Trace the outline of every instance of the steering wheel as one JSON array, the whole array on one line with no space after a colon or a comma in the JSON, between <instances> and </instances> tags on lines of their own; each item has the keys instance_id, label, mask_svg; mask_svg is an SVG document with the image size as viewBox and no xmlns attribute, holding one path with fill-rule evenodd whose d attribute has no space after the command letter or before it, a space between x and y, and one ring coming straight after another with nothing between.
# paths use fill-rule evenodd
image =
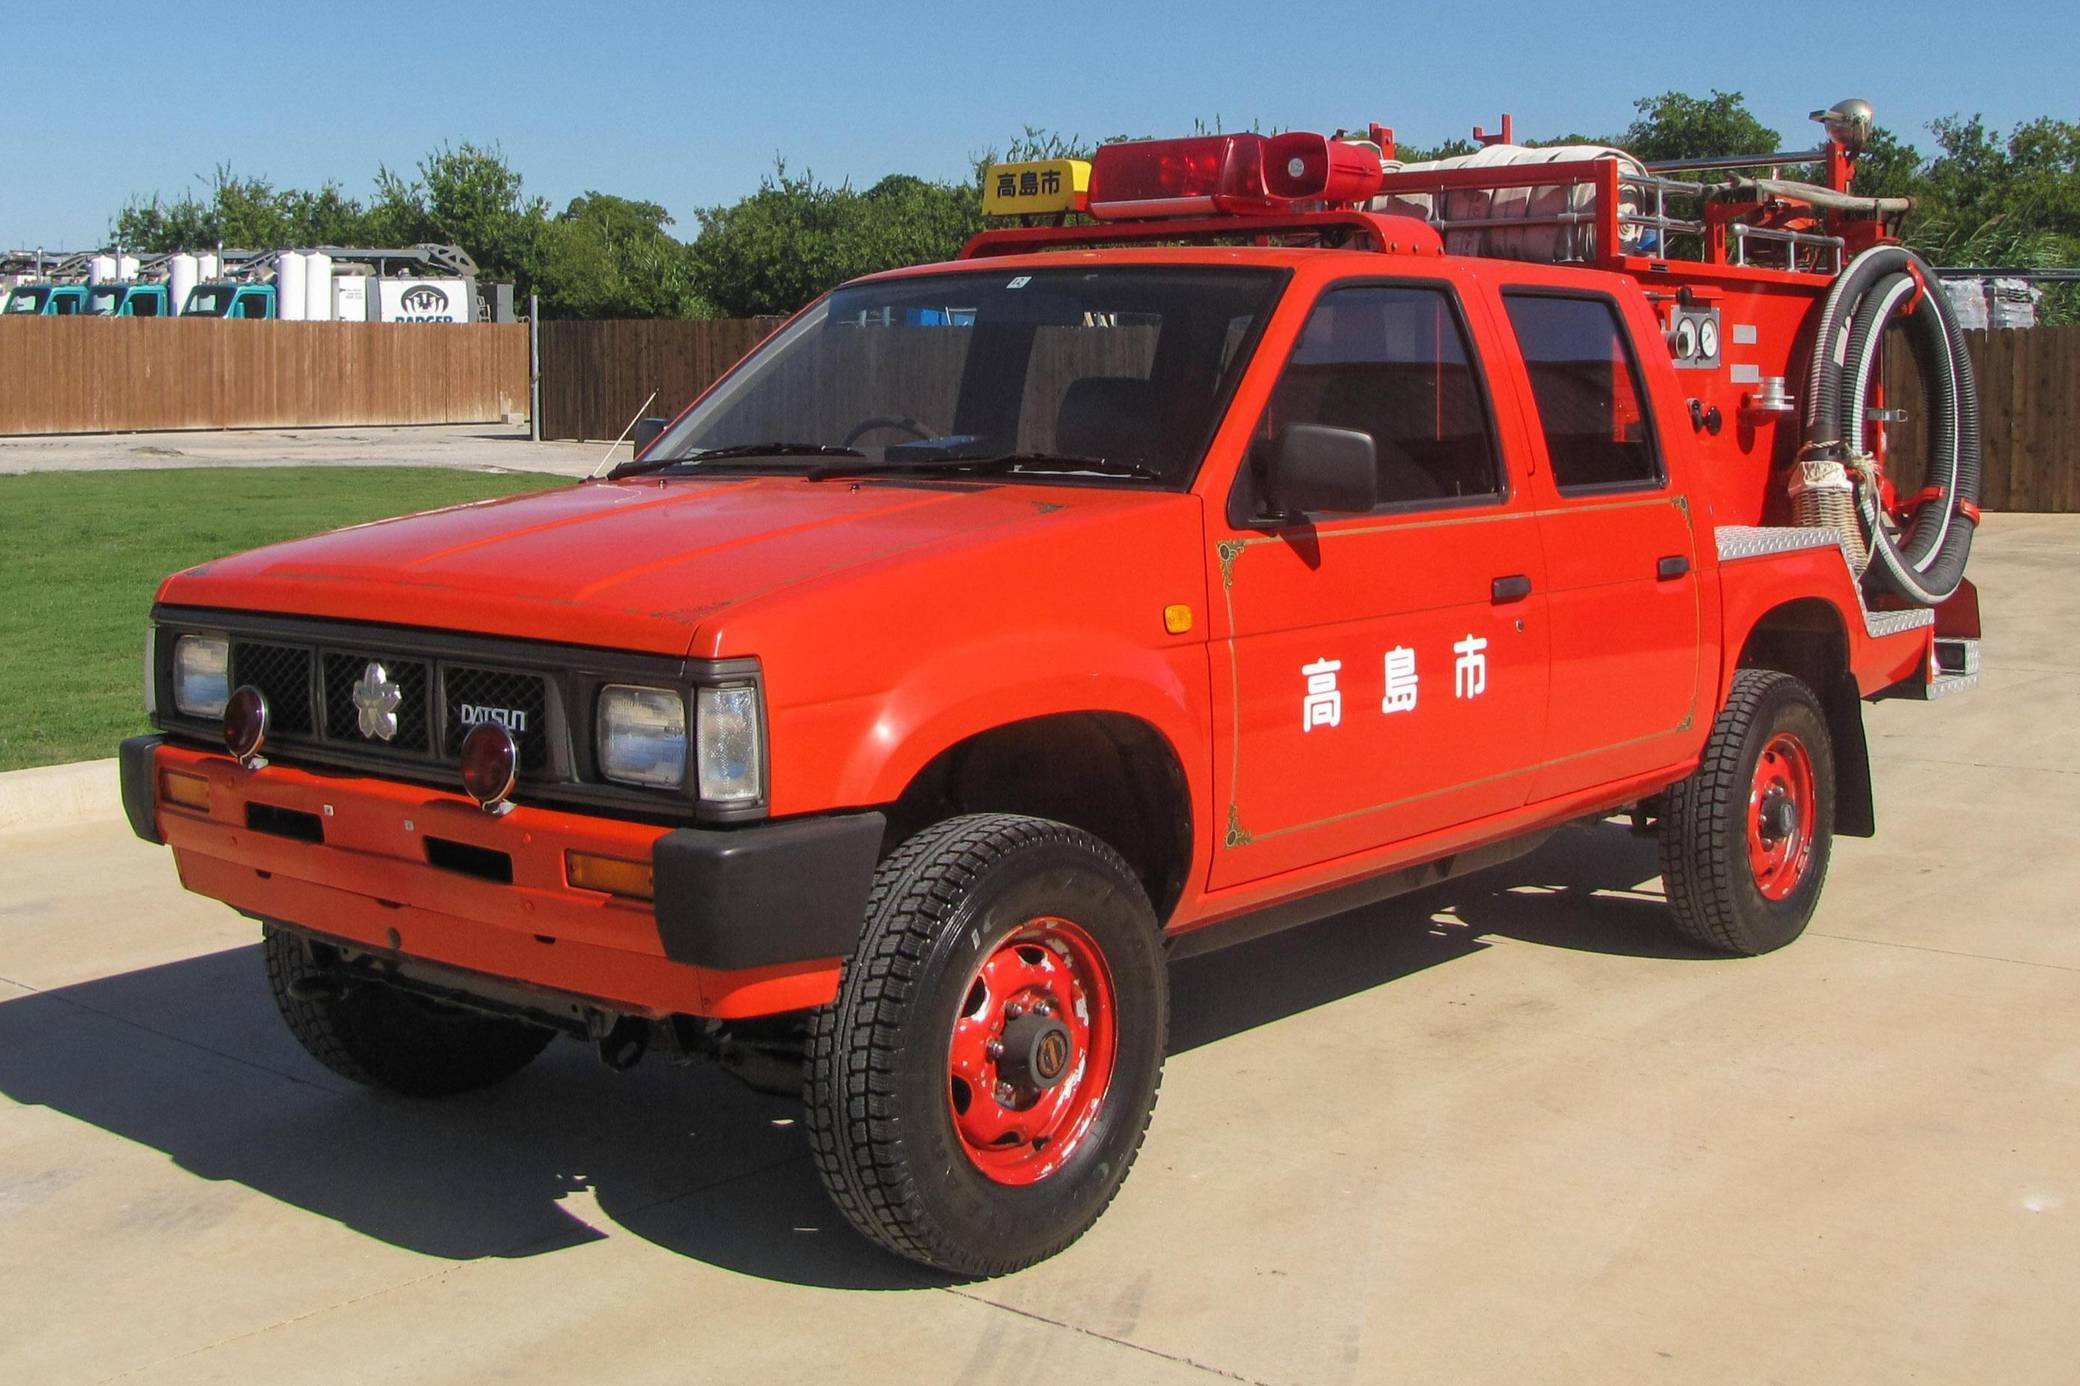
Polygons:
<instances>
[{"instance_id":1,"label":"steering wheel","mask_svg":"<svg viewBox=\"0 0 2080 1386\"><path fill-rule=\"evenodd\" d=\"M907 431L921 441L937 435L914 419L889 416L872 416L861 421L852 427L842 439L841 446L850 446L864 434L882 428L893 428Z\"/></svg>"}]
</instances>

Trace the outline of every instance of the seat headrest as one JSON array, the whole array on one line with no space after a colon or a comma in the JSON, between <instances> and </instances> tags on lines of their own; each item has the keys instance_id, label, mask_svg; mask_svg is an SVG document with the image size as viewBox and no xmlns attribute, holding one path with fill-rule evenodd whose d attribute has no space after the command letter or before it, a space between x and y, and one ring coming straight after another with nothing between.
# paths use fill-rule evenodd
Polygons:
<instances>
[{"instance_id":1,"label":"seat headrest","mask_svg":"<svg viewBox=\"0 0 2080 1386\"><path fill-rule=\"evenodd\" d=\"M1070 382L1057 413L1054 450L1070 456L1093 456L1153 462L1159 437L1160 402L1153 381L1129 377L1083 377Z\"/></svg>"}]
</instances>

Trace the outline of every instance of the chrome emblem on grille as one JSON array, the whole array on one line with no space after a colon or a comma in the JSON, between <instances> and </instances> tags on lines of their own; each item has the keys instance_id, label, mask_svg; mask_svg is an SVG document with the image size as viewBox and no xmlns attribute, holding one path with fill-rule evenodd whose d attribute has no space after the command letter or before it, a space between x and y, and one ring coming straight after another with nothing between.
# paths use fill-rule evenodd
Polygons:
<instances>
[{"instance_id":1,"label":"chrome emblem on grille","mask_svg":"<svg viewBox=\"0 0 2080 1386\"><path fill-rule=\"evenodd\" d=\"M402 692L380 662L370 661L352 690L352 701L357 713L358 730L364 738L388 741L395 737L399 728L398 710L402 702Z\"/></svg>"}]
</instances>

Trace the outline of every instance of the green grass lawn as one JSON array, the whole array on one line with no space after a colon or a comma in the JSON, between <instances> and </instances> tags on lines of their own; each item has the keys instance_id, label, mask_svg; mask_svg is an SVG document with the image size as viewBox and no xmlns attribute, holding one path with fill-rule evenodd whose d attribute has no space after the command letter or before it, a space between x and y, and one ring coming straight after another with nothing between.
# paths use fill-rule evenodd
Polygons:
<instances>
[{"instance_id":1,"label":"green grass lawn","mask_svg":"<svg viewBox=\"0 0 2080 1386\"><path fill-rule=\"evenodd\" d=\"M147 617L159 581L177 569L260 545L370 520L500 495L572 484L562 477L428 468L244 468L122 471L0 476L0 770L112 756L121 737L144 729L141 662Z\"/></svg>"}]
</instances>

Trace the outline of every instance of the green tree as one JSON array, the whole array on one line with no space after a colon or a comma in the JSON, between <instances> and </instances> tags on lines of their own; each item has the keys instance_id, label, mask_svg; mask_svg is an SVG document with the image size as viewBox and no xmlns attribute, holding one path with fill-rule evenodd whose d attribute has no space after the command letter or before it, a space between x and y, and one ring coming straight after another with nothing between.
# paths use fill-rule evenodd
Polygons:
<instances>
[{"instance_id":1,"label":"green tree","mask_svg":"<svg viewBox=\"0 0 2080 1386\"><path fill-rule=\"evenodd\" d=\"M1704 99L1674 90L1635 101L1637 116L1615 143L1648 162L1774 152L1782 146L1779 132L1763 124L1746 107L1742 93L1713 91Z\"/></svg>"},{"instance_id":2,"label":"green tree","mask_svg":"<svg viewBox=\"0 0 2080 1386\"><path fill-rule=\"evenodd\" d=\"M790 313L835 284L859 275L921 261L949 259L981 224L978 187L937 183L903 175L890 175L865 192L818 182L811 173L791 175L782 161L753 194L733 205L703 210L701 231L691 248L697 286L718 311L729 316Z\"/></svg>"},{"instance_id":3,"label":"green tree","mask_svg":"<svg viewBox=\"0 0 2080 1386\"><path fill-rule=\"evenodd\" d=\"M674 223L662 205L587 191L541 229L534 268L534 284L545 317L708 317L714 313L696 289L691 249L665 229Z\"/></svg>"}]
</instances>

